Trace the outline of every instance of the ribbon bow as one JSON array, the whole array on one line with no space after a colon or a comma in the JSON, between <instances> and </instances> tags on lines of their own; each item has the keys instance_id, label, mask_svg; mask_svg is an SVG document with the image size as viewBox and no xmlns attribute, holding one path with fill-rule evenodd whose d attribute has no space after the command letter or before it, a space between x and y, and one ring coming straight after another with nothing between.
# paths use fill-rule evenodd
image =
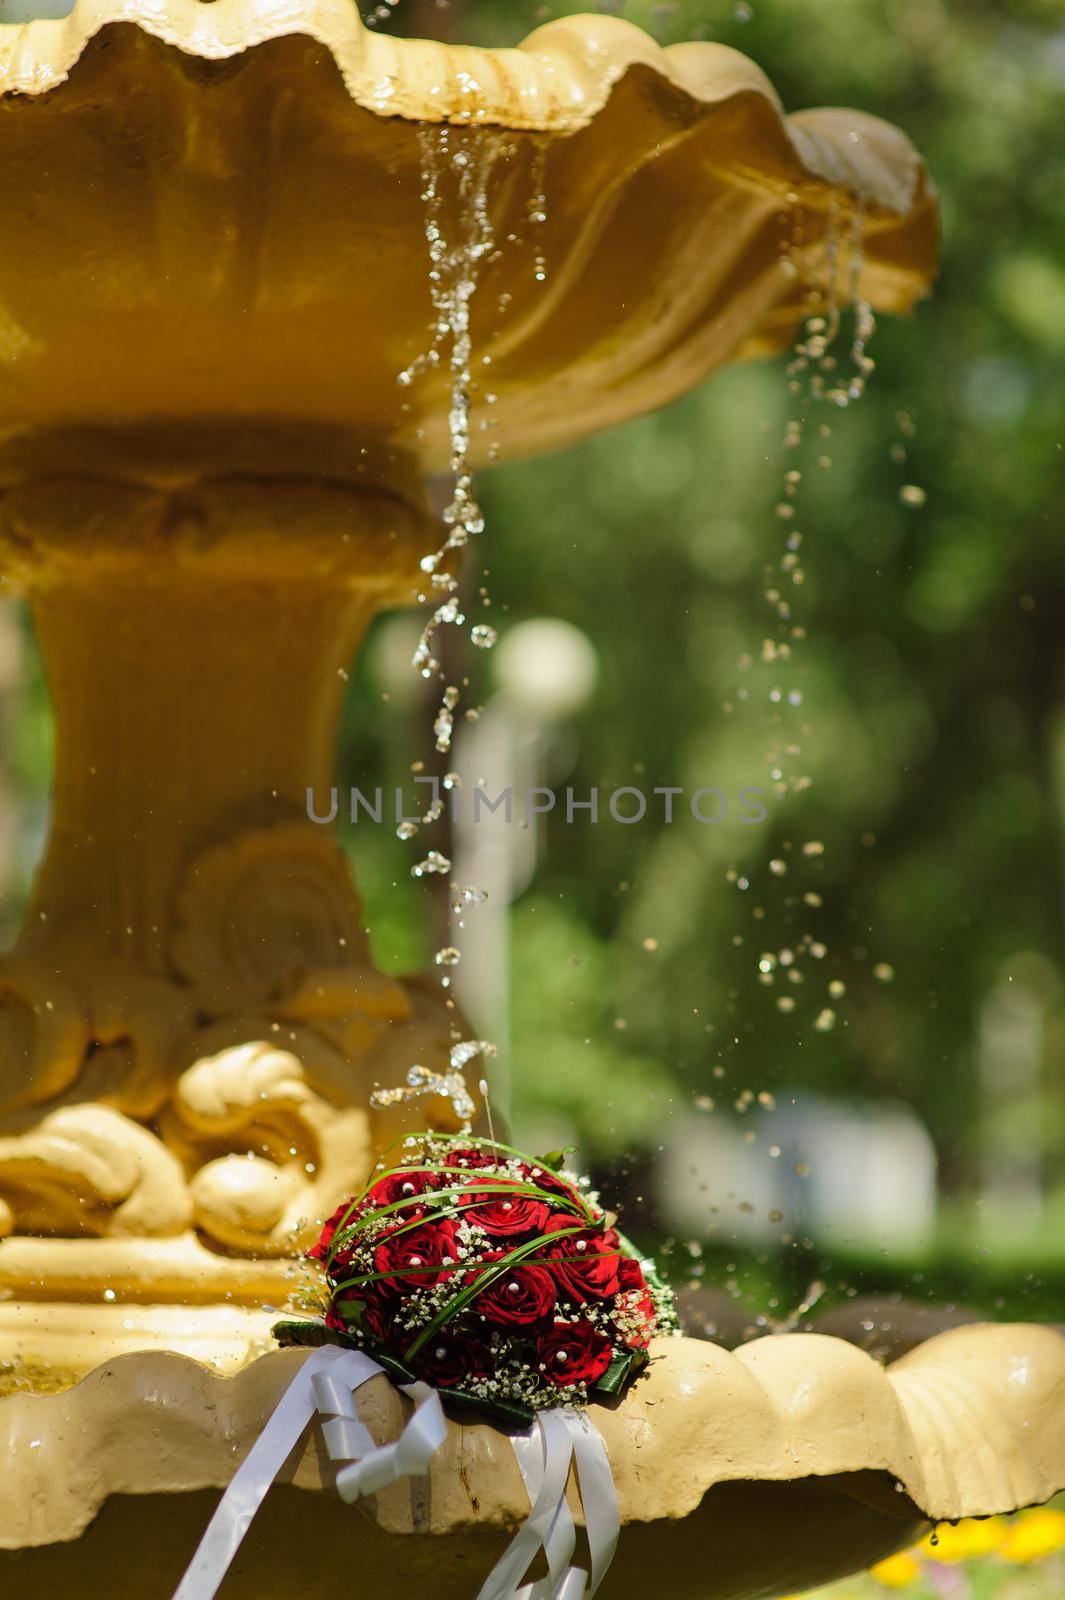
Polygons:
<instances>
[{"instance_id":1,"label":"ribbon bow","mask_svg":"<svg viewBox=\"0 0 1065 1600\"><path fill-rule=\"evenodd\" d=\"M315 1414L323 1415L322 1435L331 1460L342 1463L336 1479L338 1492L347 1503L375 1493L401 1478L427 1474L431 1458L446 1440L447 1426L438 1393L422 1383L401 1386L417 1407L396 1441L378 1447L357 1414L353 1391L384 1370L366 1354L329 1345L314 1351L301 1367L226 1490L172 1600L212 1600L273 1481ZM480 1589L477 1600L591 1600L608 1568L618 1541L620 1522L612 1475L602 1441L586 1414L566 1407L540 1413L531 1428L511 1440L531 1505L530 1514ZM565 1495L571 1464L575 1469L583 1505L590 1558L590 1575L571 1564L577 1533ZM542 1549L546 1556L549 1576L528 1584L523 1581L529 1566Z\"/></svg>"},{"instance_id":2,"label":"ribbon bow","mask_svg":"<svg viewBox=\"0 0 1065 1600\"><path fill-rule=\"evenodd\" d=\"M337 1474L337 1488L346 1502L376 1491L403 1476L427 1473L430 1459L446 1438L446 1422L438 1394L423 1384L405 1385L405 1391L419 1403L397 1442L378 1447L356 1412L353 1391L384 1370L364 1353L326 1346L315 1351L304 1363L230 1483L172 1600L212 1600L274 1479L317 1411L329 1415L322 1429L330 1459L351 1463Z\"/></svg>"}]
</instances>

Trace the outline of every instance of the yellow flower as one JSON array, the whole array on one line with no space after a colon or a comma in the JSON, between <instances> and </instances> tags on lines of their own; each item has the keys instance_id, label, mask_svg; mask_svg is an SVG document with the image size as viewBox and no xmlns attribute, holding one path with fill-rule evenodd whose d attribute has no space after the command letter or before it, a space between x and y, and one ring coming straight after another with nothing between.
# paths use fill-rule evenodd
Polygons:
<instances>
[{"instance_id":1,"label":"yellow flower","mask_svg":"<svg viewBox=\"0 0 1065 1600\"><path fill-rule=\"evenodd\" d=\"M956 1525L942 1524L917 1547L926 1559L942 1563L956 1563L984 1556L1001 1548L1009 1530L999 1517L980 1520L965 1520Z\"/></svg>"},{"instance_id":2,"label":"yellow flower","mask_svg":"<svg viewBox=\"0 0 1065 1600\"><path fill-rule=\"evenodd\" d=\"M920 1577L920 1566L911 1554L904 1553L888 1558L872 1568L872 1576L888 1589L902 1589L915 1582Z\"/></svg>"},{"instance_id":3,"label":"yellow flower","mask_svg":"<svg viewBox=\"0 0 1065 1600\"><path fill-rule=\"evenodd\" d=\"M1009 1561L1020 1564L1030 1564L1044 1559L1065 1547L1065 1512L1044 1508L1025 1512L1008 1528L1001 1552Z\"/></svg>"}]
</instances>

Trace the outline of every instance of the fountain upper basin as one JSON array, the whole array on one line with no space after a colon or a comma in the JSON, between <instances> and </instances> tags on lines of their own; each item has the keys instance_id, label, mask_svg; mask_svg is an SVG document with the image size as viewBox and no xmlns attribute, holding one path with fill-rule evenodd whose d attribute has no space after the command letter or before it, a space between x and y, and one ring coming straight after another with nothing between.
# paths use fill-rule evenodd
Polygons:
<instances>
[{"instance_id":1,"label":"fountain upper basin","mask_svg":"<svg viewBox=\"0 0 1065 1600\"><path fill-rule=\"evenodd\" d=\"M432 345L420 126L450 122L475 154L493 146L487 210L494 242L473 297L475 460L552 448L676 398L725 362L786 345L824 283L826 235L838 234L841 294L850 293L848 251L861 235L860 292L883 310L905 311L925 292L936 267L936 202L918 155L900 132L857 111L813 111L786 118L765 75L738 52L706 43L661 49L637 28L611 18L571 17L538 30L517 50L464 49L367 33L349 0L295 0L283 6L194 0L79 0L67 20L0 26L0 198L6 223L0 256L1 376L0 483L37 469L49 437L75 429L241 425L289 430L312 471L316 431L329 460L334 435L402 448L430 468L448 460L446 361L405 388L396 377ZM107 468L107 448L94 441L85 460Z\"/></svg>"}]
</instances>

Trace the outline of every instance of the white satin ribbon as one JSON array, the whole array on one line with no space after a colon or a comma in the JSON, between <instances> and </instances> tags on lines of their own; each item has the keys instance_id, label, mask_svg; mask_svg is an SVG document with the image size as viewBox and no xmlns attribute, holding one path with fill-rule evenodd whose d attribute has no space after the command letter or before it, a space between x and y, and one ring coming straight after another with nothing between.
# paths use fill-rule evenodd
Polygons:
<instances>
[{"instance_id":1,"label":"white satin ribbon","mask_svg":"<svg viewBox=\"0 0 1065 1600\"><path fill-rule=\"evenodd\" d=\"M378 1447L357 1413L353 1391L384 1370L366 1354L329 1345L316 1350L303 1364L230 1483L172 1600L212 1600L273 1481L317 1413L327 1417L321 1430L331 1460L347 1463L337 1472L337 1489L346 1503L376 1492L403 1477L426 1474L432 1457L446 1439L447 1426L438 1393L420 1382L402 1387L418 1404L397 1440ZM511 1440L530 1501L530 1514L481 1588L476 1600L591 1600L606 1573L618 1543L620 1520L613 1479L603 1442L586 1413L563 1407L539 1413L530 1429ZM565 1495L572 1464L583 1505L591 1573L572 1564L577 1532ZM526 1571L543 1549L549 1575L524 1584Z\"/></svg>"},{"instance_id":2,"label":"white satin ribbon","mask_svg":"<svg viewBox=\"0 0 1065 1600\"><path fill-rule=\"evenodd\" d=\"M531 1430L511 1440L531 1503L530 1514L479 1591L478 1600L591 1600L603 1579L616 1550L620 1529L620 1518L611 1470L602 1440L586 1413L568 1407L539 1413ZM583 1507L591 1570L589 1574L571 1564L576 1542L576 1529L565 1497L571 1462L574 1466ZM542 1548L548 1563L548 1576L529 1584L521 1583L529 1565Z\"/></svg>"},{"instance_id":3,"label":"white satin ribbon","mask_svg":"<svg viewBox=\"0 0 1065 1600\"><path fill-rule=\"evenodd\" d=\"M212 1600L272 1483L316 1412L331 1416L322 1429L330 1459L352 1463L338 1472L337 1486L346 1502L373 1492L404 1476L423 1475L428 1471L430 1458L446 1439L446 1423L438 1394L420 1383L404 1389L418 1404L397 1442L378 1447L357 1414L353 1391L384 1369L361 1352L326 1346L315 1351L303 1364L230 1483L172 1600Z\"/></svg>"}]
</instances>

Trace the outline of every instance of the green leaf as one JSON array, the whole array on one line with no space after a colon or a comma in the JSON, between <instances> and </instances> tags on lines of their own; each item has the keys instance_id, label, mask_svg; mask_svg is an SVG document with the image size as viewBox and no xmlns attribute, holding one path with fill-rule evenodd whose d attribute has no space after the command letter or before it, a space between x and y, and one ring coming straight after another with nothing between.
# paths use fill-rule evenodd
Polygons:
<instances>
[{"instance_id":1,"label":"green leaf","mask_svg":"<svg viewBox=\"0 0 1065 1600\"><path fill-rule=\"evenodd\" d=\"M619 1394L631 1378L646 1366L648 1359L646 1351L634 1350L617 1354L602 1377L592 1388L592 1393L607 1396Z\"/></svg>"},{"instance_id":2,"label":"green leaf","mask_svg":"<svg viewBox=\"0 0 1065 1600\"><path fill-rule=\"evenodd\" d=\"M606 1371L593 1387L595 1392L610 1395L619 1393L629 1376L633 1363L633 1352L624 1352L615 1355Z\"/></svg>"},{"instance_id":3,"label":"green leaf","mask_svg":"<svg viewBox=\"0 0 1065 1600\"><path fill-rule=\"evenodd\" d=\"M538 1158L537 1164L557 1173L563 1168L568 1155L574 1153L576 1147L569 1146L558 1150L552 1151Z\"/></svg>"},{"instance_id":4,"label":"green leaf","mask_svg":"<svg viewBox=\"0 0 1065 1600\"><path fill-rule=\"evenodd\" d=\"M357 1348L355 1341L341 1333L329 1328L323 1323L284 1320L275 1324L271 1331L274 1338L282 1347L297 1346L319 1348L329 1344L337 1344L349 1348Z\"/></svg>"}]
</instances>

